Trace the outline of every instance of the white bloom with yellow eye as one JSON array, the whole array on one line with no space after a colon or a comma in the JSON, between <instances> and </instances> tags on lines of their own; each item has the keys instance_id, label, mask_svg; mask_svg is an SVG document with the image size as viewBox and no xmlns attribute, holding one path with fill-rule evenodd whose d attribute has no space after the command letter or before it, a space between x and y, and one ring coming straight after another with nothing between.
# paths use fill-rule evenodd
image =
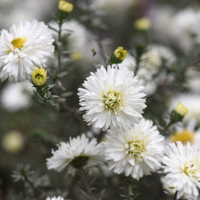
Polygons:
<instances>
[{"instance_id":1,"label":"white bloom with yellow eye","mask_svg":"<svg viewBox=\"0 0 200 200\"><path fill-rule=\"evenodd\" d=\"M0 79L3 81L8 78L11 81L16 82L20 82L25 80L29 78L31 73L33 70L33 66L45 66L46 61L48 57L52 56L54 51L53 40L51 33L47 26L42 22L37 22L35 19L31 22L28 21L22 22L18 25L13 24L9 31L5 30L1 30L0 41Z\"/></svg>"},{"instance_id":2,"label":"white bloom with yellow eye","mask_svg":"<svg viewBox=\"0 0 200 200\"><path fill-rule=\"evenodd\" d=\"M149 120L145 120L144 118L140 120L139 124L135 124L133 128L124 130L116 129L111 129L106 137L108 138L106 142L104 142L106 160L108 160L110 165L110 169L113 169L114 172L118 174L124 173L126 176L130 176L137 180L145 175L148 175L155 171L159 169L161 165L160 163L163 151L164 151L164 146L163 142L164 138L161 134L160 136L156 126L153 126L153 122Z\"/></svg>"},{"instance_id":3,"label":"white bloom with yellow eye","mask_svg":"<svg viewBox=\"0 0 200 200\"><path fill-rule=\"evenodd\" d=\"M164 155L162 159L164 172L166 174L165 178L167 185L173 188L174 193L177 192L177 199L179 199L183 196L189 199L193 198L196 199L199 194L198 188L199 190L200 186L200 152L197 150L191 148L190 143L188 143L185 147L179 140L176 144L174 143L170 143L166 148L166 152L165 150L166 155Z\"/></svg>"},{"instance_id":4,"label":"white bloom with yellow eye","mask_svg":"<svg viewBox=\"0 0 200 200\"><path fill-rule=\"evenodd\" d=\"M120 66L119 68L108 66L106 70L103 66L95 73L91 73L91 77L90 75L83 84L84 88L79 88L78 93L80 100L81 110L87 112L83 116L84 120L90 125L94 125L95 128L103 128L103 130L107 130L110 127L121 127L125 128L134 126L134 122L138 122L142 115L143 110L146 106L144 97L145 95L142 91L144 87L138 84L138 77L134 76L133 72L129 71L126 67Z\"/></svg>"}]
</instances>

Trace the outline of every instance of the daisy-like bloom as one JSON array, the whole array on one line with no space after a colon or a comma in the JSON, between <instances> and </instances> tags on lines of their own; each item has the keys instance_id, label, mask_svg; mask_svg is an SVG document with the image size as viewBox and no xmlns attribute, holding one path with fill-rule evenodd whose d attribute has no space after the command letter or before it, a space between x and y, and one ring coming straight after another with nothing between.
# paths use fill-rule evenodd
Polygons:
<instances>
[{"instance_id":1,"label":"daisy-like bloom","mask_svg":"<svg viewBox=\"0 0 200 200\"><path fill-rule=\"evenodd\" d=\"M127 176L131 176L137 180L145 175L149 175L152 172L157 170L161 166L160 162L164 148L163 142L164 138L163 136L159 135L159 133L156 126L153 126L153 122L149 120L141 119L139 124L135 124L134 128L124 130L120 129L111 129L107 136L108 140L104 143L105 147L105 152L106 160L110 161L110 169L113 169L115 173L119 174L123 173Z\"/></svg>"},{"instance_id":2,"label":"daisy-like bloom","mask_svg":"<svg viewBox=\"0 0 200 200\"><path fill-rule=\"evenodd\" d=\"M33 88L30 82L26 81L25 81L21 83L9 83L5 85L0 94L0 106L6 110L12 112L25 108L29 107L32 103Z\"/></svg>"},{"instance_id":3,"label":"daisy-like bloom","mask_svg":"<svg viewBox=\"0 0 200 200\"><path fill-rule=\"evenodd\" d=\"M200 124L200 95L190 94L180 94L176 96L172 98L172 99L169 103L169 109L171 110L180 102L188 109L188 113L185 116L183 120L184 123L189 123L192 119L197 125Z\"/></svg>"},{"instance_id":4,"label":"daisy-like bloom","mask_svg":"<svg viewBox=\"0 0 200 200\"><path fill-rule=\"evenodd\" d=\"M133 72L129 71L126 67L120 66L119 69L115 67L108 66L107 70L102 66L96 73L92 73L83 84L84 88L78 88L79 93L78 94L80 98L80 103L81 107L80 110L86 110L86 114L82 116L86 122L90 125L94 125L95 128L103 128L103 130L107 130L110 127L132 127L134 123L139 121L142 116L141 114L146 106L144 98L145 94L141 92L144 87L138 84L138 77L134 76Z\"/></svg>"},{"instance_id":5,"label":"daisy-like bloom","mask_svg":"<svg viewBox=\"0 0 200 200\"><path fill-rule=\"evenodd\" d=\"M1 31L0 40L0 79L3 81L8 78L14 82L20 82L29 78L30 75L33 70L33 66L44 66L45 62L47 61L47 57L53 56L54 48L52 42L54 41L51 35L51 33L47 26L42 22L38 22L34 19L32 22L26 21L22 22L18 25L14 25L8 30L10 31L4 30Z\"/></svg>"},{"instance_id":6,"label":"daisy-like bloom","mask_svg":"<svg viewBox=\"0 0 200 200\"><path fill-rule=\"evenodd\" d=\"M64 200L64 198L59 196L57 197L51 197L53 198L49 197L45 200Z\"/></svg>"},{"instance_id":7,"label":"daisy-like bloom","mask_svg":"<svg viewBox=\"0 0 200 200\"><path fill-rule=\"evenodd\" d=\"M170 143L166 148L166 155L162 158L164 172L166 175L165 180L166 178L167 185L173 188L174 192L177 192L177 199L178 199L184 195L184 197L191 197L195 199L198 195L199 194L198 189L200 186L200 152L191 148L190 143L189 143L185 146L180 142L179 141L175 144L176 143Z\"/></svg>"},{"instance_id":8,"label":"daisy-like bloom","mask_svg":"<svg viewBox=\"0 0 200 200\"><path fill-rule=\"evenodd\" d=\"M173 52L168 48L164 46L158 45L149 45L146 52L142 54L140 64L140 68L139 75L148 74L153 74L157 73L158 69L164 64L169 67L172 64L176 61L176 58Z\"/></svg>"},{"instance_id":9,"label":"daisy-like bloom","mask_svg":"<svg viewBox=\"0 0 200 200\"><path fill-rule=\"evenodd\" d=\"M186 53L188 53L193 50L194 46L200 42L200 31L199 33L200 25L200 10L195 10L190 8L186 8L188 9L182 10L175 15L172 21L171 29L173 37L174 37L174 41L177 42L178 46Z\"/></svg>"},{"instance_id":10,"label":"daisy-like bloom","mask_svg":"<svg viewBox=\"0 0 200 200\"><path fill-rule=\"evenodd\" d=\"M54 151L53 149L52 152L53 156L51 158L47 159L47 166L48 170L53 169L59 172L63 170L66 166L70 164L73 168L79 169L83 167L84 168L86 168L98 165L103 163L102 145L97 143L96 139L93 138L90 142L88 138L86 138L85 134L81 134L83 135L76 137L78 138L70 138L70 141L66 143L65 142L61 142L58 146L58 150Z\"/></svg>"}]
</instances>

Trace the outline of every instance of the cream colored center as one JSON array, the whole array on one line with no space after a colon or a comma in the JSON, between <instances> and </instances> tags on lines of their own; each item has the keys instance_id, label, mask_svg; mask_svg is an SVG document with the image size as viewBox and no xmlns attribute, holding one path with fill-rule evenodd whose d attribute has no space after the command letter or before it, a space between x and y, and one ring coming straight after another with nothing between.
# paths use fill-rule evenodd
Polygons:
<instances>
[{"instance_id":1,"label":"cream colored center","mask_svg":"<svg viewBox=\"0 0 200 200\"><path fill-rule=\"evenodd\" d=\"M127 144L125 144L126 152L126 154L130 155L133 159L134 157L135 162L136 162L142 158L142 153L146 150L144 141L138 140L136 139L132 141Z\"/></svg>"},{"instance_id":2,"label":"cream colored center","mask_svg":"<svg viewBox=\"0 0 200 200\"><path fill-rule=\"evenodd\" d=\"M117 111L121 109L122 103L122 98L120 94L116 92L108 92L106 96L105 94L103 97L103 101L105 105L106 110L107 109L110 109L114 111Z\"/></svg>"}]
</instances>

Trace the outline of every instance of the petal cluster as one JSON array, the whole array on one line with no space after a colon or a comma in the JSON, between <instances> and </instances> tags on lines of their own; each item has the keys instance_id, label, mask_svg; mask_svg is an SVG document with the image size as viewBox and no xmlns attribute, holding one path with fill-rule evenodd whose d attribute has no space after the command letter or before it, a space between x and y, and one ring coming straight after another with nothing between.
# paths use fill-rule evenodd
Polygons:
<instances>
[{"instance_id":1,"label":"petal cluster","mask_svg":"<svg viewBox=\"0 0 200 200\"><path fill-rule=\"evenodd\" d=\"M69 164L74 160L78 158L83 157L87 158L87 161L85 166L83 167L89 167L97 165L103 163L102 150L102 145L97 143L96 139L93 138L90 142L88 138L86 138L85 134L81 134L83 135L76 137L78 138L70 138L69 142L65 143L66 142L61 142L58 146L58 150L54 151L53 149L52 152L53 156L51 158L47 159L47 168L49 169L53 169L59 172L61 171Z\"/></svg>"},{"instance_id":2,"label":"petal cluster","mask_svg":"<svg viewBox=\"0 0 200 200\"><path fill-rule=\"evenodd\" d=\"M200 188L200 152L191 148L190 143L189 143L185 146L184 147L182 143L178 141L175 145L175 143L170 143L168 147L166 149L166 154L162 159L164 171L167 175L166 175L165 179L168 185L172 188L174 188L174 191L177 192L177 199L178 199L183 196L190 199L189 197L195 198L198 196L199 192L198 193L198 188Z\"/></svg>"},{"instance_id":3,"label":"petal cluster","mask_svg":"<svg viewBox=\"0 0 200 200\"><path fill-rule=\"evenodd\" d=\"M123 173L127 176L130 176L136 179L138 179L155 171L162 165L160 163L164 147L163 143L164 137L160 135L155 125L154 127L152 121L143 119L141 119L139 123L132 128L125 131L121 129L122 130L116 129L112 129L107 136L108 138L106 142L104 143L105 147L105 152L106 160L110 161L110 169L113 169L115 173L119 174Z\"/></svg>"},{"instance_id":4,"label":"petal cluster","mask_svg":"<svg viewBox=\"0 0 200 200\"><path fill-rule=\"evenodd\" d=\"M92 73L83 84L83 88L78 89L79 93L78 94L80 98L80 103L81 107L80 110L85 110L86 114L83 116L85 121L90 125L94 125L95 128L103 128L103 130L107 130L110 127L121 127L125 128L128 127L132 127L135 121L137 123L142 116L141 114L146 106L144 97L145 95L142 91L144 87L138 84L138 77L134 76L133 72L129 71L126 67L120 66L119 68L115 67L108 66L107 70L102 66L96 73Z\"/></svg>"},{"instance_id":5,"label":"petal cluster","mask_svg":"<svg viewBox=\"0 0 200 200\"><path fill-rule=\"evenodd\" d=\"M32 22L26 21L22 22L18 25L13 24L9 31L5 30L1 30L0 41L0 79L3 81L8 78L14 82L20 82L29 78L30 75L34 66L39 66L37 67L43 66L46 62L48 57L52 56L54 51L53 40L51 33L47 26L43 22L39 22L34 19Z\"/></svg>"}]
</instances>

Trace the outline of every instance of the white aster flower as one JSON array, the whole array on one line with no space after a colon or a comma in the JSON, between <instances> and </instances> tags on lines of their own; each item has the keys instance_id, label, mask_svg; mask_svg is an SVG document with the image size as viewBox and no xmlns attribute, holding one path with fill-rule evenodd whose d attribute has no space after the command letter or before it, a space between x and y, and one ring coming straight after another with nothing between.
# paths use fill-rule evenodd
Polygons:
<instances>
[{"instance_id":1,"label":"white aster flower","mask_svg":"<svg viewBox=\"0 0 200 200\"><path fill-rule=\"evenodd\" d=\"M37 22L35 19L31 22L27 21L21 22L18 26L14 24L9 30L10 31L4 30L1 31L0 40L0 77L3 82L7 78L14 82L20 82L29 78L29 76L33 69L33 66L44 66L45 62L47 61L47 57L53 56L54 48L52 44L53 40L51 33L47 26L42 22Z\"/></svg>"},{"instance_id":2,"label":"white aster flower","mask_svg":"<svg viewBox=\"0 0 200 200\"><path fill-rule=\"evenodd\" d=\"M177 195L177 199L178 199L183 196L189 199L194 198L195 200L199 193L197 188L200 188L200 152L191 148L190 143L186 144L188 145L184 147L182 143L178 141L175 145L175 143L170 143L168 147L167 145L166 151L166 155L163 157L162 161L164 164L163 169L164 167L164 173L166 173L167 174L165 178L167 185L173 188L174 192L178 192Z\"/></svg>"},{"instance_id":3,"label":"white aster flower","mask_svg":"<svg viewBox=\"0 0 200 200\"><path fill-rule=\"evenodd\" d=\"M8 111L15 111L19 110L23 108L26 108L31 105L32 101L33 89L32 85L27 81L22 82L24 83L8 83L3 89L0 94L0 105L5 109Z\"/></svg>"},{"instance_id":4,"label":"white aster flower","mask_svg":"<svg viewBox=\"0 0 200 200\"><path fill-rule=\"evenodd\" d=\"M171 29L174 40L185 53L189 53L193 48L194 46L200 42L200 10L194 10L190 8L186 8L188 9L182 10L175 15L172 22Z\"/></svg>"},{"instance_id":5,"label":"white aster flower","mask_svg":"<svg viewBox=\"0 0 200 200\"><path fill-rule=\"evenodd\" d=\"M57 197L51 197L53 198L49 197L45 200L64 200L64 198L59 196Z\"/></svg>"},{"instance_id":6,"label":"white aster flower","mask_svg":"<svg viewBox=\"0 0 200 200\"><path fill-rule=\"evenodd\" d=\"M70 138L69 142L65 143L66 142L61 142L58 146L58 150L54 151L53 149L52 152L53 156L51 158L47 159L47 166L48 170L53 169L59 172L63 170L66 166L70 164L73 168L82 168L82 167L86 168L98 165L103 163L102 145L97 143L96 139L93 138L90 142L88 138L86 138L85 134L81 134L83 135L76 137L78 138Z\"/></svg>"},{"instance_id":7,"label":"white aster flower","mask_svg":"<svg viewBox=\"0 0 200 200\"><path fill-rule=\"evenodd\" d=\"M138 84L138 77L134 76L133 72L129 71L126 67L119 67L119 69L114 67L108 66L107 70L102 66L96 73L92 73L83 84L84 88L78 88L79 93L80 103L81 107L80 110L86 110L86 114L82 116L89 125L93 124L95 128L103 128L103 130L107 130L110 127L130 127L142 117L141 113L143 112L142 110L146 107L144 98L145 94L141 92L144 87Z\"/></svg>"},{"instance_id":8,"label":"white aster flower","mask_svg":"<svg viewBox=\"0 0 200 200\"><path fill-rule=\"evenodd\" d=\"M200 124L200 95L192 94L180 94L174 97L173 97L169 103L169 108L170 112L180 101L188 110L188 112L185 116L183 120L184 123L188 123L192 120L195 121L196 124Z\"/></svg>"},{"instance_id":9,"label":"white aster flower","mask_svg":"<svg viewBox=\"0 0 200 200\"><path fill-rule=\"evenodd\" d=\"M146 52L142 54L140 63L140 68L138 74L141 76L146 76L146 74L150 74L149 73L153 75L153 74L157 73L158 69L164 64L169 67L172 64L176 61L176 58L173 52L167 47L160 45L149 45Z\"/></svg>"},{"instance_id":10,"label":"white aster flower","mask_svg":"<svg viewBox=\"0 0 200 200\"><path fill-rule=\"evenodd\" d=\"M137 180L145 175L149 175L152 172L157 170L161 166L160 162L164 148L163 142L164 138L163 136L159 135L159 133L156 126L153 126L153 122L149 120L141 119L139 123L132 128L125 131L118 129L111 129L109 134L107 135L108 139L105 143L105 152L106 160L110 161L110 169L113 169L115 173L119 174L123 173L127 176L131 176Z\"/></svg>"}]
</instances>

